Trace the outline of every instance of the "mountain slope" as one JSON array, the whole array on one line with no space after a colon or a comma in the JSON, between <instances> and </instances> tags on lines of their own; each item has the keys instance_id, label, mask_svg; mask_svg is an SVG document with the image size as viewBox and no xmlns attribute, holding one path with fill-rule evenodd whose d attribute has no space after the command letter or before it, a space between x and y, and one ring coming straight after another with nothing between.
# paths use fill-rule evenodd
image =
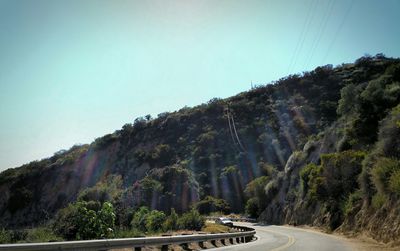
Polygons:
<instances>
[{"instance_id":1,"label":"mountain slope","mask_svg":"<svg viewBox=\"0 0 400 251\"><path fill-rule=\"evenodd\" d=\"M364 229L368 226L373 237L388 240L396 239L396 232L382 233L376 225L370 226L364 221L354 221L357 214L363 214L363 218L380 213L377 204L390 210L399 208L394 175L397 169L399 141L392 135L397 135L399 92L400 60L378 56L359 58L354 64L345 64L334 68L328 65L300 75L293 75L266 86L262 86L226 99L215 99L193 108L183 108L176 112L160 114L157 118L139 118L113 133L97 139L89 145L76 146L66 151L60 151L50 158L33 162L18 168L6 170L0 174L0 224L13 228L44 223L51 219L57 211L76 199L84 191L89 194L94 191L86 188L118 184L118 196L111 196L109 190L104 193L118 205L120 212L143 205L166 211L173 207L179 212L185 211L193 204L210 196L225 199L232 212L243 212L247 201L247 211L265 221L277 223L316 224L336 229ZM391 171L385 172L386 181L372 171L381 158L393 160ZM337 204L331 202L335 194L344 194ZM349 204L349 195L356 201ZM328 182L333 176L338 182ZM354 181L340 183L343 179ZM376 216L379 221L384 216Z\"/></svg>"}]
</instances>

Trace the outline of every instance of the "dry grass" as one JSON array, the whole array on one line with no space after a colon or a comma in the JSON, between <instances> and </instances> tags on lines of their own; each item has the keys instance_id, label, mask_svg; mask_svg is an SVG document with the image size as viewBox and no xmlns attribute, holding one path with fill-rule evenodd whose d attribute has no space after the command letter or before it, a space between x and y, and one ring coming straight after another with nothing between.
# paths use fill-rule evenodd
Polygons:
<instances>
[{"instance_id":1,"label":"dry grass","mask_svg":"<svg viewBox=\"0 0 400 251\"><path fill-rule=\"evenodd\" d=\"M212 233L225 233L230 232L230 228L226 226L214 223L206 222L205 226L202 229L203 232Z\"/></svg>"}]
</instances>

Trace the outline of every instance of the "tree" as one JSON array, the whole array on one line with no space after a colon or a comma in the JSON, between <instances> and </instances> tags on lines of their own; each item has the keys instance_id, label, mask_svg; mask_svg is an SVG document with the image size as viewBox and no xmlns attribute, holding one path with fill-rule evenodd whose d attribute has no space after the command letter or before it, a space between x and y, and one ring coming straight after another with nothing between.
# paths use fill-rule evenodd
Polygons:
<instances>
[{"instance_id":1,"label":"tree","mask_svg":"<svg viewBox=\"0 0 400 251\"><path fill-rule=\"evenodd\" d=\"M175 153L171 147L169 145L165 144L158 144L153 150L151 156L151 164L160 166L161 167L166 166L175 162Z\"/></svg>"},{"instance_id":2,"label":"tree","mask_svg":"<svg viewBox=\"0 0 400 251\"><path fill-rule=\"evenodd\" d=\"M362 90L359 86L355 86L357 85L351 83L347 85L341 89L341 98L338 103L337 112L338 114L348 116L352 115L358 108L358 99L359 95Z\"/></svg>"},{"instance_id":3,"label":"tree","mask_svg":"<svg viewBox=\"0 0 400 251\"><path fill-rule=\"evenodd\" d=\"M259 206L259 202L257 198L250 198L247 202L246 204L245 211L247 215L253 218L255 218L259 216L260 210Z\"/></svg>"},{"instance_id":4,"label":"tree","mask_svg":"<svg viewBox=\"0 0 400 251\"><path fill-rule=\"evenodd\" d=\"M85 202L94 201L98 201L101 203L108 201L115 203L116 200L121 196L122 192L122 177L119 175L109 175L105 180L97 182L95 186L85 189L79 193L78 198L79 201L87 201Z\"/></svg>"},{"instance_id":5,"label":"tree","mask_svg":"<svg viewBox=\"0 0 400 251\"><path fill-rule=\"evenodd\" d=\"M98 238L111 237L113 234L115 223L115 215L113 205L108 202L104 202L101 207L102 208L96 210L96 207L93 207L94 204L83 201L80 201L73 204L69 204L68 207L63 209L58 212L53 227L54 231L68 240L81 239L94 239Z\"/></svg>"},{"instance_id":6,"label":"tree","mask_svg":"<svg viewBox=\"0 0 400 251\"><path fill-rule=\"evenodd\" d=\"M230 207L228 203L223 199L216 198L211 196L206 196L206 198L200 201L195 204L195 208L202 214L208 214L212 212L222 212L226 214L230 212Z\"/></svg>"}]
</instances>

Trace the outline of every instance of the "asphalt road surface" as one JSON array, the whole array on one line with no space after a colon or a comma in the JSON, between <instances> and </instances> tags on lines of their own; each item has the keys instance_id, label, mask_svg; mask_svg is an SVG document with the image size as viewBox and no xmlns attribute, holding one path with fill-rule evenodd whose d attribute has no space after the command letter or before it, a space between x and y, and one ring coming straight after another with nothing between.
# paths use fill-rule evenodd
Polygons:
<instances>
[{"instance_id":1,"label":"asphalt road surface","mask_svg":"<svg viewBox=\"0 0 400 251\"><path fill-rule=\"evenodd\" d=\"M218 248L213 250L224 251L222 250L237 251L241 250L250 251L281 251L285 250L292 251L298 251L302 250L311 251L348 251L353 250L347 243L339 238L325 234L301 229L293 227L279 226L274 226L270 225L266 226L248 223L237 223L237 225L249 226L255 229L256 231L257 240L249 243Z\"/></svg>"}]
</instances>

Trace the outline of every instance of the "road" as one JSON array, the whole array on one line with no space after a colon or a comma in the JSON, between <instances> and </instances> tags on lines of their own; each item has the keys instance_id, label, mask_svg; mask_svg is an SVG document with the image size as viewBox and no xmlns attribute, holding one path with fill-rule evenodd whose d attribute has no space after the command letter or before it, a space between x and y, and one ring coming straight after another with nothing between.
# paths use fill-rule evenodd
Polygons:
<instances>
[{"instance_id":1,"label":"road","mask_svg":"<svg viewBox=\"0 0 400 251\"><path fill-rule=\"evenodd\" d=\"M265 226L248 223L237 223L237 225L249 226L255 229L257 233L258 240L249 243L230 246L213 249L211 250L220 251L237 251L241 250L252 251L281 251L285 250L290 251L298 251L302 250L311 251L349 251L354 250L344 241L331 235L316 232L293 227L279 226L270 226L272 225Z\"/></svg>"}]
</instances>

